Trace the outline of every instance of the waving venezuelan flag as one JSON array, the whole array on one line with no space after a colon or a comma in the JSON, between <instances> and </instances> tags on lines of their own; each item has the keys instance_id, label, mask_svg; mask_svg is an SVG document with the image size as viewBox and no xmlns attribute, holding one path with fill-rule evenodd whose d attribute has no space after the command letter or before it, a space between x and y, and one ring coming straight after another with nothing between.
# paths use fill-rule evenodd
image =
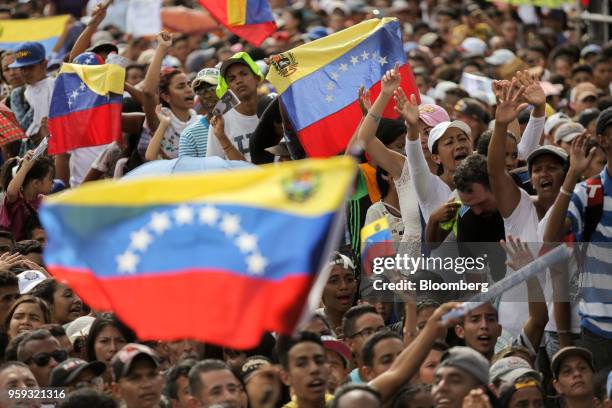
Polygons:
<instances>
[{"instance_id":1,"label":"waving venezuelan flag","mask_svg":"<svg viewBox=\"0 0 612 408\"><path fill-rule=\"evenodd\" d=\"M356 172L356 164L348 156L324 160L307 160L229 172L159 177L116 182L111 181L91 183L48 199L39 212L49 238L44 260L53 275L68 282L83 299L94 308L112 310L144 339L168 339L191 338L233 348L249 348L255 346L265 331L291 334L307 305L308 295L338 236L342 219L339 214ZM321 275L312 296L318 303L326 277Z\"/></svg>"},{"instance_id":2,"label":"waving venezuelan flag","mask_svg":"<svg viewBox=\"0 0 612 408\"><path fill-rule=\"evenodd\" d=\"M258 46L271 34L277 29L269 4L267 0L200 0L200 4L212 14L219 22L225 26L228 30L256 46Z\"/></svg>"},{"instance_id":3,"label":"waving venezuelan flag","mask_svg":"<svg viewBox=\"0 0 612 408\"><path fill-rule=\"evenodd\" d=\"M120 66L111 64L95 65L69 64L63 64L54 86L48 123L51 136L49 144L49 154L55 154L62 153L76 148L101 145L117 140L121 137L121 115L125 74L125 70ZM82 56L96 58L95 54Z\"/></svg>"},{"instance_id":4,"label":"waving venezuelan flag","mask_svg":"<svg viewBox=\"0 0 612 408\"><path fill-rule=\"evenodd\" d=\"M69 18L68 15L31 19L0 20L0 49L11 50L15 49L20 43L28 41L33 41L40 42L45 48L48 56L56 44L58 39L62 33Z\"/></svg>"},{"instance_id":5,"label":"waving venezuelan flag","mask_svg":"<svg viewBox=\"0 0 612 408\"><path fill-rule=\"evenodd\" d=\"M270 71L267 77L280 95L280 99L307 154L314 157L329 156L343 152L362 116L358 103L358 89L362 85L371 90L371 96L375 99L380 92L381 79L385 72L399 62L402 79L401 86L407 95L414 94L419 98L418 89L403 48L402 38L398 20L393 18L369 20L339 32L273 57ZM384 112L384 117L397 117L393 110L392 100Z\"/></svg>"}]
</instances>

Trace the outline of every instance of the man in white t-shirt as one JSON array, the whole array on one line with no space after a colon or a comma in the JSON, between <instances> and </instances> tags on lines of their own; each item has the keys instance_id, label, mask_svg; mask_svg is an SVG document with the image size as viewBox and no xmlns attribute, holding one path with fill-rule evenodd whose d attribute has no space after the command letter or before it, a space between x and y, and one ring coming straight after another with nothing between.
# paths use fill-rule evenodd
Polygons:
<instances>
[{"instance_id":1,"label":"man in white t-shirt","mask_svg":"<svg viewBox=\"0 0 612 408\"><path fill-rule=\"evenodd\" d=\"M207 150L207 157L216 156L228 159L244 159L250 162L249 143L250 137L259 123L259 119L256 114L258 101L257 88L263 78L263 74L247 53L241 52L236 54L222 64L220 68L220 81L216 91L219 97L223 95L228 87L240 100L240 104L222 116L223 131L220 135L217 130L222 126L213 126Z\"/></svg>"}]
</instances>

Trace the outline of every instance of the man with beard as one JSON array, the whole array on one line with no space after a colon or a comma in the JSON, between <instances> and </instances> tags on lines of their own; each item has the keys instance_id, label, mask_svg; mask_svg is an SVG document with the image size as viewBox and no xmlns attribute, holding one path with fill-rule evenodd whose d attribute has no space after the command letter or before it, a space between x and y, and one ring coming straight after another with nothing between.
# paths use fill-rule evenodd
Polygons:
<instances>
[{"instance_id":1,"label":"man with beard","mask_svg":"<svg viewBox=\"0 0 612 408\"><path fill-rule=\"evenodd\" d=\"M307 332L301 332L297 338L282 337L277 345L282 366L281 377L282 381L294 391L294 399L283 407L285 408L324 408L327 402L333 398L330 394L326 394L329 371L324 347L320 337L313 333Z\"/></svg>"}]
</instances>

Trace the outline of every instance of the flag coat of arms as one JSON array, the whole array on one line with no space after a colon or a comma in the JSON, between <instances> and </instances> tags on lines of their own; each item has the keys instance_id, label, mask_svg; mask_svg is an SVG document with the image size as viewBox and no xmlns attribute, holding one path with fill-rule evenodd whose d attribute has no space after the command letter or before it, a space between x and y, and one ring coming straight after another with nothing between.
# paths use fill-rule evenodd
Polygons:
<instances>
[{"instance_id":1,"label":"flag coat of arms","mask_svg":"<svg viewBox=\"0 0 612 408\"><path fill-rule=\"evenodd\" d=\"M272 64L267 79L273 84L280 96L280 100L308 156L313 157L325 157L335 155L344 151L362 116L358 100L358 90L362 85L371 91L371 97L376 98L380 92L381 81L384 74L399 62L402 79L401 87L407 95L414 94L420 99L413 73L407 61L403 46L399 20L392 18L368 20L344 30L272 57ZM392 100L382 116L397 118Z\"/></svg>"},{"instance_id":2,"label":"flag coat of arms","mask_svg":"<svg viewBox=\"0 0 612 408\"><path fill-rule=\"evenodd\" d=\"M167 340L189 338L234 348L249 348L255 346L266 331L290 334L311 303L308 296L324 264L341 233L342 209L356 173L356 165L350 157L341 157L325 160L308 160L235 171L91 183L49 198L39 212L49 238L44 260L54 277L66 281L91 306L100 310L112 310L142 338Z\"/></svg>"}]
</instances>

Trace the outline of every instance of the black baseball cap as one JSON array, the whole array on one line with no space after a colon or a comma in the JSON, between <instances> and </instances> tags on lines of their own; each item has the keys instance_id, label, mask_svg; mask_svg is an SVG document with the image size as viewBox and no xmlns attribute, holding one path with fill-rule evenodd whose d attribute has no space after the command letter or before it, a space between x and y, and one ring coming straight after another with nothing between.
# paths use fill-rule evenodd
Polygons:
<instances>
[{"instance_id":1,"label":"black baseball cap","mask_svg":"<svg viewBox=\"0 0 612 408\"><path fill-rule=\"evenodd\" d=\"M612 125L612 107L608 107L608 108L601 112L597 120L596 129L596 134L599 135L603 134L605 130L608 126Z\"/></svg>"},{"instance_id":2,"label":"black baseball cap","mask_svg":"<svg viewBox=\"0 0 612 408\"><path fill-rule=\"evenodd\" d=\"M106 365L104 362L98 361L87 362L84 360L76 358L71 358L62 362L51 371L50 376L50 382L49 386L54 387L65 387L70 385L70 383L76 379L80 373L87 369L91 369L94 372L95 376L100 376L106 371Z\"/></svg>"},{"instance_id":3,"label":"black baseball cap","mask_svg":"<svg viewBox=\"0 0 612 408\"><path fill-rule=\"evenodd\" d=\"M544 155L548 155L553 156L557 158L562 162L564 166L568 164L568 156L565 150L560 147L552 145L544 145L540 146L530 153L527 159L528 169L528 173L531 174L531 169L533 161L537 158Z\"/></svg>"}]
</instances>

